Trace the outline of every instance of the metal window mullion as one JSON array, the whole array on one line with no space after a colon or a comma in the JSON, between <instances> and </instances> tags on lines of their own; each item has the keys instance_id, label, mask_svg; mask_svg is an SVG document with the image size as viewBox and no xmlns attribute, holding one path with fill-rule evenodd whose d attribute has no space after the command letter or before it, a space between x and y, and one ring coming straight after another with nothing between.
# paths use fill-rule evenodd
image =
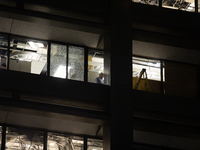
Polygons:
<instances>
[{"instance_id":1,"label":"metal window mullion","mask_svg":"<svg viewBox=\"0 0 200 150\"><path fill-rule=\"evenodd\" d=\"M66 79L68 79L68 67L69 61L68 63L69 59L69 45L67 45L67 50L66 55L67 53L66 60Z\"/></svg>"},{"instance_id":2,"label":"metal window mullion","mask_svg":"<svg viewBox=\"0 0 200 150\"><path fill-rule=\"evenodd\" d=\"M84 140L84 150L87 150L87 137L85 135Z\"/></svg>"},{"instance_id":3,"label":"metal window mullion","mask_svg":"<svg viewBox=\"0 0 200 150\"><path fill-rule=\"evenodd\" d=\"M43 150L47 150L47 130L44 130L43 137Z\"/></svg>"},{"instance_id":4,"label":"metal window mullion","mask_svg":"<svg viewBox=\"0 0 200 150\"><path fill-rule=\"evenodd\" d=\"M3 125L2 130L2 135L1 146L1 150L5 150L5 146L6 138L6 127L7 126Z\"/></svg>"},{"instance_id":5,"label":"metal window mullion","mask_svg":"<svg viewBox=\"0 0 200 150\"><path fill-rule=\"evenodd\" d=\"M88 49L86 48L84 48L84 82L88 82Z\"/></svg>"},{"instance_id":6,"label":"metal window mullion","mask_svg":"<svg viewBox=\"0 0 200 150\"><path fill-rule=\"evenodd\" d=\"M161 94L164 94L164 87L163 83L164 85L163 78L163 60L160 60L161 67L160 65L161 69L160 73L161 79Z\"/></svg>"},{"instance_id":7,"label":"metal window mullion","mask_svg":"<svg viewBox=\"0 0 200 150\"><path fill-rule=\"evenodd\" d=\"M9 70L9 66L10 62L9 64L10 60L9 62L10 56L10 45L11 37L9 33L8 38L8 45L7 52L8 50L7 57L7 70Z\"/></svg>"},{"instance_id":8,"label":"metal window mullion","mask_svg":"<svg viewBox=\"0 0 200 150\"><path fill-rule=\"evenodd\" d=\"M162 7L162 0L159 0L159 7Z\"/></svg>"},{"instance_id":9,"label":"metal window mullion","mask_svg":"<svg viewBox=\"0 0 200 150\"><path fill-rule=\"evenodd\" d=\"M50 76L50 66L51 52L51 42L48 41L48 45L47 54L47 76Z\"/></svg>"},{"instance_id":10,"label":"metal window mullion","mask_svg":"<svg viewBox=\"0 0 200 150\"><path fill-rule=\"evenodd\" d=\"M195 13L198 13L198 0L195 0Z\"/></svg>"}]
</instances>

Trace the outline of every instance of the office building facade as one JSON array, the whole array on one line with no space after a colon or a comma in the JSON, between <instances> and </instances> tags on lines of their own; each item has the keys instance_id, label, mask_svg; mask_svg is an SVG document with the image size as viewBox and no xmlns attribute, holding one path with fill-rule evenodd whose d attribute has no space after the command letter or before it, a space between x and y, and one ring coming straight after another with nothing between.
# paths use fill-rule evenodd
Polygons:
<instances>
[{"instance_id":1,"label":"office building facade","mask_svg":"<svg viewBox=\"0 0 200 150\"><path fill-rule=\"evenodd\" d=\"M199 42L199 0L188 1L134 0L87 0L83 1L77 0L69 1L59 0L55 1L49 0L28 0L1 0L0 5L0 73L1 80L0 91L0 137L1 149L33 149L56 150L87 150L150 149L154 150L171 149L200 149L199 100L199 65L200 61ZM103 84L95 83L95 79L102 73L105 75L102 79Z\"/></svg>"}]
</instances>

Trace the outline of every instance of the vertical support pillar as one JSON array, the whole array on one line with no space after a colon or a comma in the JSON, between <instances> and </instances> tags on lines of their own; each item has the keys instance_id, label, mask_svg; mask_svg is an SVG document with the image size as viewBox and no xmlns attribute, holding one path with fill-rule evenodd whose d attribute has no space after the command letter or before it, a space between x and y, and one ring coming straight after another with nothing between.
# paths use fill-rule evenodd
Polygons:
<instances>
[{"instance_id":1,"label":"vertical support pillar","mask_svg":"<svg viewBox=\"0 0 200 150\"><path fill-rule=\"evenodd\" d=\"M2 129L3 127L2 131L2 135L1 146L1 150L5 150L5 146L6 138L6 126L4 124L3 126Z\"/></svg>"},{"instance_id":2,"label":"vertical support pillar","mask_svg":"<svg viewBox=\"0 0 200 150\"><path fill-rule=\"evenodd\" d=\"M111 78L110 101L110 122L109 126L104 126L104 137L103 136L104 142L104 150L133 150L133 122L132 85L132 25L131 10L132 0L111 0L110 9L111 16L110 19L110 42L111 62L110 60L111 66ZM105 132L109 132L109 134L105 133Z\"/></svg>"},{"instance_id":3,"label":"vertical support pillar","mask_svg":"<svg viewBox=\"0 0 200 150\"><path fill-rule=\"evenodd\" d=\"M103 126L103 150L110 150L110 124L107 124Z\"/></svg>"}]
</instances>

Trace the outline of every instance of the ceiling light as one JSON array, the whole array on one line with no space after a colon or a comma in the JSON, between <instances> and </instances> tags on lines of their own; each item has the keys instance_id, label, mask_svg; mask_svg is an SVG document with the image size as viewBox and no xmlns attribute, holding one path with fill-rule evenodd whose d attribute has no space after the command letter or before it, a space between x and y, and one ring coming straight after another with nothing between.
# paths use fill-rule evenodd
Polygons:
<instances>
[{"instance_id":1,"label":"ceiling light","mask_svg":"<svg viewBox=\"0 0 200 150\"><path fill-rule=\"evenodd\" d=\"M81 140L74 140L72 139L73 144L74 143L82 144L85 143Z\"/></svg>"},{"instance_id":2,"label":"ceiling light","mask_svg":"<svg viewBox=\"0 0 200 150\"><path fill-rule=\"evenodd\" d=\"M195 7L194 3L191 3L189 7Z\"/></svg>"},{"instance_id":3,"label":"ceiling light","mask_svg":"<svg viewBox=\"0 0 200 150\"><path fill-rule=\"evenodd\" d=\"M30 55L28 55L28 59L31 59L33 57Z\"/></svg>"},{"instance_id":4,"label":"ceiling light","mask_svg":"<svg viewBox=\"0 0 200 150\"><path fill-rule=\"evenodd\" d=\"M194 7L189 7L186 9L192 10L193 8Z\"/></svg>"},{"instance_id":5,"label":"ceiling light","mask_svg":"<svg viewBox=\"0 0 200 150\"><path fill-rule=\"evenodd\" d=\"M41 43L35 43L39 46L37 47L43 47L45 46Z\"/></svg>"},{"instance_id":6,"label":"ceiling light","mask_svg":"<svg viewBox=\"0 0 200 150\"><path fill-rule=\"evenodd\" d=\"M31 47L33 48L37 48L34 42L30 41L31 42L28 42Z\"/></svg>"},{"instance_id":7,"label":"ceiling light","mask_svg":"<svg viewBox=\"0 0 200 150\"><path fill-rule=\"evenodd\" d=\"M157 62L155 65L155 67L160 67L160 63Z\"/></svg>"},{"instance_id":8,"label":"ceiling light","mask_svg":"<svg viewBox=\"0 0 200 150\"><path fill-rule=\"evenodd\" d=\"M50 146L54 146L54 143L50 143Z\"/></svg>"}]
</instances>

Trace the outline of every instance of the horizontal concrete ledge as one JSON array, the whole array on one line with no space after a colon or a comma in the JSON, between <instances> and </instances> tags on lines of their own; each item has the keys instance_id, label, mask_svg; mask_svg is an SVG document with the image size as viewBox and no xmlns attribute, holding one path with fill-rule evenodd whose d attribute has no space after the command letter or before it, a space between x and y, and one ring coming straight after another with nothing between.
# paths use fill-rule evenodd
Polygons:
<instances>
[{"instance_id":1,"label":"horizontal concrete ledge","mask_svg":"<svg viewBox=\"0 0 200 150\"><path fill-rule=\"evenodd\" d=\"M63 101L69 101L77 103L88 104L99 106L105 106L109 103L109 99L110 87L106 85L102 85L80 81L77 81L57 78L44 76L21 72L4 70L0 70L0 77L2 80L0 86L0 96L5 97L18 97L24 99L35 101L54 103L62 105L68 105Z\"/></svg>"},{"instance_id":2,"label":"horizontal concrete ledge","mask_svg":"<svg viewBox=\"0 0 200 150\"><path fill-rule=\"evenodd\" d=\"M192 119L199 119L200 109L199 110L200 103L198 100L175 96L170 95L166 95L157 93L145 92L146 91L133 90L132 92L132 96L134 109L136 109L139 113L139 110L145 110L142 115L145 115L145 111L147 116L150 116L150 112L154 113L153 114L153 116L161 116L162 113L164 117L166 114L170 114L172 116L181 116L186 117ZM157 114L157 115L154 114L158 113Z\"/></svg>"},{"instance_id":3,"label":"horizontal concrete ledge","mask_svg":"<svg viewBox=\"0 0 200 150\"><path fill-rule=\"evenodd\" d=\"M76 108L64 106L55 105L51 104L43 103L36 102L24 100L20 100L18 99L1 97L0 99L0 103L1 107L5 106L6 107L5 111L11 111L18 112L22 110L26 110L26 112L39 111L45 113L54 113L62 115L67 115L68 117L68 118L72 118L76 120L77 121L86 120L92 123L94 123L103 124L103 123L108 121L109 119L109 115L104 112L96 111L92 110L88 110L79 108ZM0 110L4 110L3 108ZM70 115L72 117L69 117ZM83 119L80 119L81 117ZM77 119L78 117L79 119Z\"/></svg>"}]
</instances>

